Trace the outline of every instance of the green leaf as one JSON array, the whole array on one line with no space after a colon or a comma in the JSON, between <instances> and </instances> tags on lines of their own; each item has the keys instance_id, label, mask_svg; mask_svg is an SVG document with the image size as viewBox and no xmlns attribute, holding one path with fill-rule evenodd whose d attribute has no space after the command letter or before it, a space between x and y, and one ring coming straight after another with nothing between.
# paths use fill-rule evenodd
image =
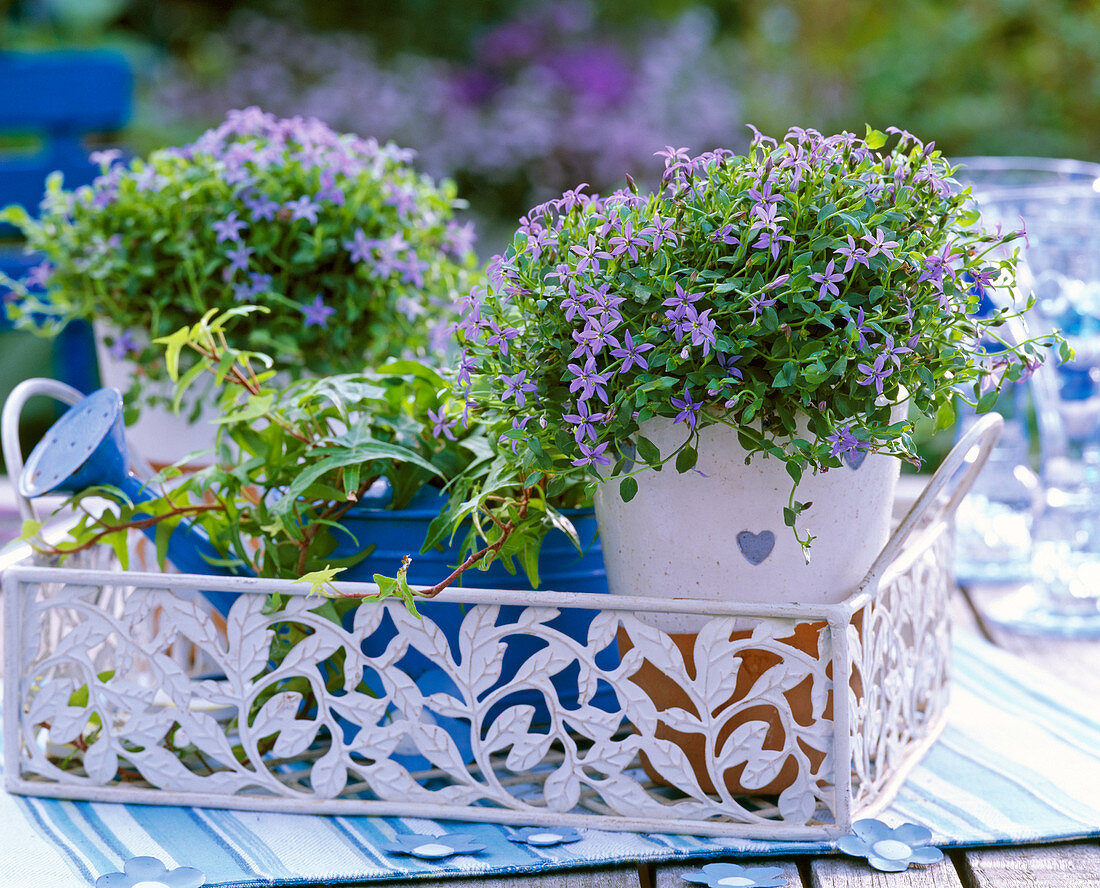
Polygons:
<instances>
[{"instance_id":1,"label":"green leaf","mask_svg":"<svg viewBox=\"0 0 1100 888\"><path fill-rule=\"evenodd\" d=\"M333 579L345 569L328 567L306 573L291 582L298 583L305 583L310 585L310 594L325 594L333 585Z\"/></svg>"},{"instance_id":2,"label":"green leaf","mask_svg":"<svg viewBox=\"0 0 1100 888\"><path fill-rule=\"evenodd\" d=\"M189 327L184 327L167 336L155 339L154 343L165 345L165 362L167 371L171 380L175 383L179 377L179 358L183 348L190 343L191 332Z\"/></svg>"},{"instance_id":3,"label":"green leaf","mask_svg":"<svg viewBox=\"0 0 1100 888\"><path fill-rule=\"evenodd\" d=\"M867 124L866 127L866 134L864 140L869 148L873 150L883 147L886 144L887 138L885 134Z\"/></svg>"},{"instance_id":4,"label":"green leaf","mask_svg":"<svg viewBox=\"0 0 1100 888\"><path fill-rule=\"evenodd\" d=\"M156 526L155 537L155 546L157 563L161 570L165 570L169 542L174 528L166 521L162 521Z\"/></svg>"},{"instance_id":5,"label":"green leaf","mask_svg":"<svg viewBox=\"0 0 1100 888\"><path fill-rule=\"evenodd\" d=\"M995 388L985 393L978 401L976 408L976 413L983 414L988 412L993 409L997 401L999 393Z\"/></svg>"},{"instance_id":6,"label":"green leaf","mask_svg":"<svg viewBox=\"0 0 1100 888\"><path fill-rule=\"evenodd\" d=\"M628 476L621 481L620 486L620 494L621 500L625 503L630 502L636 496L638 489L638 484L636 478L632 476Z\"/></svg>"},{"instance_id":7,"label":"green leaf","mask_svg":"<svg viewBox=\"0 0 1100 888\"><path fill-rule=\"evenodd\" d=\"M675 465L678 472L682 474L692 469L695 465L697 461L698 455L695 449L689 445L680 450L677 456Z\"/></svg>"},{"instance_id":8,"label":"green leaf","mask_svg":"<svg viewBox=\"0 0 1100 888\"><path fill-rule=\"evenodd\" d=\"M641 460L652 466L658 464L661 460L660 452L658 447L646 437L639 435L636 438L636 451Z\"/></svg>"}]
</instances>

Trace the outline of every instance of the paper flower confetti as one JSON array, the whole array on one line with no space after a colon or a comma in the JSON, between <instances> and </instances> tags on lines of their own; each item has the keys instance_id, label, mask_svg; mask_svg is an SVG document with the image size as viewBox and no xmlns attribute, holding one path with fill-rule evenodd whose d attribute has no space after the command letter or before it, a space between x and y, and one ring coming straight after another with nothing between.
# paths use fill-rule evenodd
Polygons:
<instances>
[{"instance_id":1,"label":"paper flower confetti","mask_svg":"<svg viewBox=\"0 0 1100 888\"><path fill-rule=\"evenodd\" d=\"M554 827L550 828L538 827L526 827L514 831L508 837L512 842L528 844L534 846L549 846L576 842L582 839L582 835L576 830L569 827Z\"/></svg>"},{"instance_id":2,"label":"paper flower confetti","mask_svg":"<svg viewBox=\"0 0 1100 888\"><path fill-rule=\"evenodd\" d=\"M414 834L403 834L395 836L393 840L382 845L383 850L395 854L404 854L430 860L440 859L459 854L477 853L485 849L485 845L469 834L456 833L437 836Z\"/></svg>"},{"instance_id":3,"label":"paper flower confetti","mask_svg":"<svg viewBox=\"0 0 1100 888\"><path fill-rule=\"evenodd\" d=\"M782 874L781 868L768 866L754 867L746 867L729 863L711 863L703 866L702 871L683 873L683 879L689 882L706 885L710 888L782 888L789 884Z\"/></svg>"},{"instance_id":4,"label":"paper flower confetti","mask_svg":"<svg viewBox=\"0 0 1100 888\"><path fill-rule=\"evenodd\" d=\"M124 863L124 872L118 872L101 875L95 882L95 888L154 888L200 888L206 881L204 874L196 869L186 866L168 870L160 860L152 857L134 857Z\"/></svg>"},{"instance_id":5,"label":"paper flower confetti","mask_svg":"<svg viewBox=\"0 0 1100 888\"><path fill-rule=\"evenodd\" d=\"M943 859L943 851L929 845L933 834L926 828L912 823L906 823L894 829L875 819L864 819L854 822L852 834L841 837L837 842L838 848L850 856L864 857L873 868L887 872L898 872L906 870L910 864L927 865L937 863Z\"/></svg>"}]
</instances>

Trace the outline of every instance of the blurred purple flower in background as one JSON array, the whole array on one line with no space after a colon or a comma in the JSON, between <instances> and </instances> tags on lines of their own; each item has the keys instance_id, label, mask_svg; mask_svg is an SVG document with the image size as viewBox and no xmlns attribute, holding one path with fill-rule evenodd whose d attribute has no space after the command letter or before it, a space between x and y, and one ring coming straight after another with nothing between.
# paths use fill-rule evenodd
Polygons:
<instances>
[{"instance_id":1,"label":"blurred purple flower in background","mask_svg":"<svg viewBox=\"0 0 1100 888\"><path fill-rule=\"evenodd\" d=\"M328 317L335 313L335 309L324 305L322 295L317 295L313 303L308 305L299 306L304 314L305 326L317 325L320 326L326 326Z\"/></svg>"},{"instance_id":2,"label":"blurred purple flower in background","mask_svg":"<svg viewBox=\"0 0 1100 888\"><path fill-rule=\"evenodd\" d=\"M226 108L258 104L278 115L315 117L338 129L416 148L420 166L433 175L458 176L475 200L474 210L510 229L525 207L554 197L583 180L603 194L621 185L625 173L640 174L650 169L653 152L673 142L701 150L721 145L737 148L744 142L740 100L723 47L716 43L714 15L702 7L690 8L675 18L646 21L626 30L597 21L595 3L561 1L525 4L474 42L464 63L405 53L383 56L368 38L345 32L310 32L297 25L245 11L232 14L224 31L210 37L209 54L221 59L214 74L197 75L178 61L168 63L158 78L150 105L165 117L164 124L207 123L220 118ZM624 254L642 245L628 235ZM663 231L654 240L672 239Z\"/></svg>"}]
</instances>

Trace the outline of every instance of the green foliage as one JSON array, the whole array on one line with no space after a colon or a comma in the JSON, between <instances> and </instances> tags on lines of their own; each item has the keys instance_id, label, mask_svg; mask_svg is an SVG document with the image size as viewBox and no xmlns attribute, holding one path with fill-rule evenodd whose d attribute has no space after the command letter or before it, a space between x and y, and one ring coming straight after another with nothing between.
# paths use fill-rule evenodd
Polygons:
<instances>
[{"instance_id":1,"label":"green foliage","mask_svg":"<svg viewBox=\"0 0 1100 888\"><path fill-rule=\"evenodd\" d=\"M210 309L227 309L242 302L263 305L268 313L250 315L233 327L233 346L272 354L290 375L353 372L391 356L426 354L433 329L445 323L456 293L466 286L474 260L467 231L452 218L459 204L452 183L436 184L410 167L407 153L393 146L334 133L316 121L281 121L251 108L234 114L186 148L160 150L126 164L104 157L102 174L93 185L67 191L57 175L50 179L40 218L34 219L18 207L8 207L0 217L18 228L31 248L44 256L45 297L38 296L22 283L1 278L19 297L8 309L16 324L51 334L72 318L106 321L111 329L107 345L142 368L128 399L131 405L150 398L144 380L163 379L167 368L152 340L195 322Z\"/></svg>"},{"instance_id":2,"label":"green foliage","mask_svg":"<svg viewBox=\"0 0 1100 888\"><path fill-rule=\"evenodd\" d=\"M1095 159L1100 153L1100 106L1095 99L1100 72L1100 5L1066 0L1030 3L1013 0L984 0L963 4L926 0L905 0L893 3L846 3L841 6L832 0L800 0L765 4L740 4L744 13L734 25L739 48L737 77L744 97L746 117L773 131L783 131L795 122L828 131L859 126L866 120L892 119L911 131L932 134L946 155L1041 155Z\"/></svg>"},{"instance_id":3,"label":"green foliage","mask_svg":"<svg viewBox=\"0 0 1100 888\"><path fill-rule=\"evenodd\" d=\"M602 200L573 192L529 211L507 252L490 267L488 291L475 290L464 302L464 367L482 373L484 385L465 384L470 403L512 418L519 467L534 478L575 477L582 472L628 476L671 460L682 473L695 465L698 429L717 422L735 428L745 449L784 460L796 488L805 471L838 466L847 451L870 450L916 461L910 424L891 419L895 406L907 401L918 415L944 415L957 391L982 409L990 402L985 393L1028 372L1052 339L1009 344L999 333L1011 311L975 318L978 280L988 291L1013 287L1015 231L996 237L977 227L968 193L959 193L939 152L905 133L888 149L886 135L868 128L867 140L794 129L782 143L758 135L746 156L718 150L695 158L669 147L662 191L645 196L627 188ZM681 422L685 441L675 452L659 453L640 433L655 416ZM805 508L791 494L787 524ZM999 342L997 353L986 352L982 340Z\"/></svg>"},{"instance_id":4,"label":"green foliage","mask_svg":"<svg viewBox=\"0 0 1100 888\"><path fill-rule=\"evenodd\" d=\"M268 356L227 346L233 325L264 309L242 305L219 314L212 310L198 322L159 340L157 344L194 355L197 369L215 377L220 392L218 441L214 464L188 475L169 468L156 480L165 492L148 502L133 504L116 489L92 488L73 496L63 508L75 508L81 517L69 539L46 551L63 556L99 544L112 545L125 567L127 534L134 529L156 528L157 556L163 566L169 536L182 518L202 529L225 559L219 563L268 577L296 579L327 595L339 573L369 555L374 542L355 538L344 522L351 510L380 482L390 489L389 508L404 509L425 484L444 488L449 495L422 549L457 538L466 567L486 567L498 556L513 571L517 558L535 586L538 582L537 554L544 534L557 527L580 542L562 510L582 505L583 484L561 485L550 497L540 486L526 489L508 453L499 449L500 419L487 414L463 427L452 380L427 365L411 360L393 361L369 373L336 375L284 384ZM413 593L406 580L408 562L393 565L393 576L375 576L383 597L394 594L413 607ZM194 371L178 376L175 359L168 362L180 397L196 379ZM29 521L22 538L34 540L40 526ZM111 501L103 511L88 507L98 497ZM460 570L439 580L441 589L461 575Z\"/></svg>"}]
</instances>

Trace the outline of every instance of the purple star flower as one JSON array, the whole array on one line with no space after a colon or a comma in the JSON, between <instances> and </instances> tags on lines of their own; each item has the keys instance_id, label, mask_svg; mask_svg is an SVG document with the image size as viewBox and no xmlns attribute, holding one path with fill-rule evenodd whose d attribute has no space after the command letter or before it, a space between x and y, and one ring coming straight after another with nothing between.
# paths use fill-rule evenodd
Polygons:
<instances>
[{"instance_id":1,"label":"purple star flower","mask_svg":"<svg viewBox=\"0 0 1100 888\"><path fill-rule=\"evenodd\" d=\"M227 280L232 277L236 270L246 271L248 265L249 257L254 253L254 249L240 244L228 251L223 255L230 260L230 264L224 273Z\"/></svg>"},{"instance_id":2,"label":"purple star flower","mask_svg":"<svg viewBox=\"0 0 1100 888\"><path fill-rule=\"evenodd\" d=\"M703 401L694 402L690 394L689 387L685 385L684 395L683 399L671 397L671 405L680 409L680 411L674 419L674 423L687 422L692 429L696 428L698 412L702 405Z\"/></svg>"},{"instance_id":3,"label":"purple star flower","mask_svg":"<svg viewBox=\"0 0 1100 888\"><path fill-rule=\"evenodd\" d=\"M666 241L678 246L678 237L673 228L673 219L662 219L659 213L655 213L651 225L638 233L642 235L650 235L652 239L651 246L655 251Z\"/></svg>"},{"instance_id":4,"label":"purple star flower","mask_svg":"<svg viewBox=\"0 0 1100 888\"><path fill-rule=\"evenodd\" d=\"M312 201L310 197L304 195L296 200L288 202L283 206L291 210L291 220L306 220L315 225L318 220L317 212L321 209L320 205Z\"/></svg>"},{"instance_id":5,"label":"purple star flower","mask_svg":"<svg viewBox=\"0 0 1100 888\"><path fill-rule=\"evenodd\" d=\"M454 256L461 257L472 251L476 237L473 222L467 222L461 225L452 220L447 223L447 227L444 235L445 249Z\"/></svg>"},{"instance_id":6,"label":"purple star flower","mask_svg":"<svg viewBox=\"0 0 1100 888\"><path fill-rule=\"evenodd\" d=\"M716 322L708 317L711 309L707 309L698 314L694 306L688 306L681 327L684 333L691 335L691 346L703 345L703 356L709 354L711 346L716 343Z\"/></svg>"},{"instance_id":7,"label":"purple star flower","mask_svg":"<svg viewBox=\"0 0 1100 888\"><path fill-rule=\"evenodd\" d=\"M593 465L597 464L604 465L610 465L612 461L604 452L608 446L608 441L591 447L583 442L578 444L583 455L582 458L572 460L572 464L576 466Z\"/></svg>"},{"instance_id":8,"label":"purple star flower","mask_svg":"<svg viewBox=\"0 0 1100 888\"><path fill-rule=\"evenodd\" d=\"M110 167L113 163L121 158L122 154L121 150L115 149L108 149L91 152L89 155L89 162L104 169Z\"/></svg>"},{"instance_id":9,"label":"purple star flower","mask_svg":"<svg viewBox=\"0 0 1100 888\"><path fill-rule=\"evenodd\" d=\"M826 441L831 444L831 452L833 456L841 457L850 452L869 449L870 443L859 439L850 433L850 424L846 424L837 427L836 434L826 437Z\"/></svg>"},{"instance_id":10,"label":"purple star flower","mask_svg":"<svg viewBox=\"0 0 1100 888\"><path fill-rule=\"evenodd\" d=\"M238 219L237 211L233 210L225 219L214 222L212 227L216 234L216 243L221 243L226 240L237 242L241 241L240 232L248 227L248 224Z\"/></svg>"},{"instance_id":11,"label":"purple star flower","mask_svg":"<svg viewBox=\"0 0 1100 888\"><path fill-rule=\"evenodd\" d=\"M427 412L429 419L433 423L432 430L433 435L436 439L445 437L453 442L457 439L451 430L455 424L456 420L452 419L447 419L445 415L445 407L441 406L438 410L434 411L430 409Z\"/></svg>"},{"instance_id":12,"label":"purple star flower","mask_svg":"<svg viewBox=\"0 0 1100 888\"><path fill-rule=\"evenodd\" d=\"M567 368L575 377L570 383L570 393L581 391L580 400L585 401L589 399L593 393L597 394L604 404L608 404L609 400L605 386L612 373L609 371L601 374L597 372L594 359L590 355L583 368L577 364L569 364Z\"/></svg>"},{"instance_id":13,"label":"purple star flower","mask_svg":"<svg viewBox=\"0 0 1100 888\"><path fill-rule=\"evenodd\" d=\"M619 325L620 319L616 314L606 314L594 315L585 314L586 322L584 329L579 333L575 331L570 335L579 344L570 357L577 357L583 354L595 355L600 353L605 346L610 346L616 348L620 345L618 338L612 335Z\"/></svg>"},{"instance_id":14,"label":"purple star flower","mask_svg":"<svg viewBox=\"0 0 1100 888\"><path fill-rule=\"evenodd\" d=\"M892 248L897 248L900 244L896 241L889 241L885 240L886 234L881 227L876 229L876 234L873 236L869 234L862 237L870 246L867 252L868 258L880 253L892 260L895 258L892 252Z\"/></svg>"},{"instance_id":15,"label":"purple star flower","mask_svg":"<svg viewBox=\"0 0 1100 888\"><path fill-rule=\"evenodd\" d=\"M305 318L305 327L313 325L322 326L326 326L328 317L335 313L335 308L324 306L322 295L317 295L314 301L311 305L298 305L299 309L303 311Z\"/></svg>"},{"instance_id":16,"label":"purple star flower","mask_svg":"<svg viewBox=\"0 0 1100 888\"><path fill-rule=\"evenodd\" d=\"M576 281L570 280L568 284L569 295L559 303L559 307L565 310L565 316L566 320L571 320L579 314L583 318L587 318L586 308L583 300L576 291Z\"/></svg>"},{"instance_id":17,"label":"purple star flower","mask_svg":"<svg viewBox=\"0 0 1100 888\"><path fill-rule=\"evenodd\" d=\"M810 279L820 284L818 299L822 298L828 294L839 296L839 290L836 284L844 280L844 274L839 272L834 272L834 260L830 259L825 269L824 273L814 273L809 275Z\"/></svg>"},{"instance_id":18,"label":"purple star flower","mask_svg":"<svg viewBox=\"0 0 1100 888\"><path fill-rule=\"evenodd\" d=\"M864 267L869 268L869 253L861 247L857 247L851 234L847 235L847 245L836 249L836 253L846 257L847 261L843 271L846 274L851 271L855 264L862 264Z\"/></svg>"},{"instance_id":19,"label":"purple star flower","mask_svg":"<svg viewBox=\"0 0 1100 888\"><path fill-rule=\"evenodd\" d=\"M537 385L533 382L526 382L527 371L523 370L513 376L501 375L501 381L506 385L501 396L502 400L508 400L511 396L515 398L518 407L524 407L526 403L526 394L536 391Z\"/></svg>"},{"instance_id":20,"label":"purple star flower","mask_svg":"<svg viewBox=\"0 0 1100 888\"><path fill-rule=\"evenodd\" d=\"M23 281L24 286L31 288L41 288L45 286L53 270L52 266L48 261L44 261L29 269L29 270Z\"/></svg>"},{"instance_id":21,"label":"purple star flower","mask_svg":"<svg viewBox=\"0 0 1100 888\"><path fill-rule=\"evenodd\" d=\"M490 320L488 325L491 330L493 335L486 340L485 345L489 347L496 345L500 347L501 354L508 355L508 341L518 336L519 331L514 328L506 327L502 330L495 321Z\"/></svg>"},{"instance_id":22,"label":"purple star flower","mask_svg":"<svg viewBox=\"0 0 1100 888\"><path fill-rule=\"evenodd\" d=\"M752 246L756 249L769 249L774 261L777 257L783 241L793 243L793 237L779 234L778 230L769 229L762 232L761 236Z\"/></svg>"},{"instance_id":23,"label":"purple star flower","mask_svg":"<svg viewBox=\"0 0 1100 888\"><path fill-rule=\"evenodd\" d=\"M883 380L892 374L894 367L887 363L887 354L879 352L872 366L862 363L857 365L859 371L864 374L864 378L857 380L859 385L874 385L880 395L883 391Z\"/></svg>"},{"instance_id":24,"label":"purple star flower","mask_svg":"<svg viewBox=\"0 0 1100 888\"><path fill-rule=\"evenodd\" d=\"M574 426L574 439L579 444L586 438L595 441L597 436L594 422L603 418L603 414L590 414L587 402L582 400L578 402L578 414L563 414L563 419L572 426Z\"/></svg>"},{"instance_id":25,"label":"purple star flower","mask_svg":"<svg viewBox=\"0 0 1100 888\"><path fill-rule=\"evenodd\" d=\"M873 333L873 330L864 324L865 317L863 308L858 309L856 320L848 322L855 325L855 330L859 338L859 346L861 350L867 346L866 334Z\"/></svg>"},{"instance_id":26,"label":"purple star flower","mask_svg":"<svg viewBox=\"0 0 1100 888\"><path fill-rule=\"evenodd\" d=\"M685 147L675 148L671 146L665 146L665 148L654 152L653 156L664 158L666 168L677 163L686 163L691 161L689 149Z\"/></svg>"},{"instance_id":27,"label":"purple star flower","mask_svg":"<svg viewBox=\"0 0 1100 888\"><path fill-rule=\"evenodd\" d=\"M683 311L703 296L703 292L686 293L680 284L676 282L675 287L675 295L663 301L662 305L673 308L671 312L666 312L666 316L671 319L676 320L683 316ZM675 318L671 317L673 313L677 314Z\"/></svg>"},{"instance_id":28,"label":"purple star flower","mask_svg":"<svg viewBox=\"0 0 1100 888\"><path fill-rule=\"evenodd\" d=\"M752 312L752 323L756 322L759 316L765 308L772 306L776 303L776 299L768 299L762 295L750 297L749 304L749 308Z\"/></svg>"},{"instance_id":29,"label":"purple star flower","mask_svg":"<svg viewBox=\"0 0 1100 888\"><path fill-rule=\"evenodd\" d=\"M740 245L740 240L731 233L736 229L733 223L727 223L712 233L709 239L712 241L732 246Z\"/></svg>"},{"instance_id":30,"label":"purple star flower","mask_svg":"<svg viewBox=\"0 0 1100 888\"><path fill-rule=\"evenodd\" d=\"M648 364L642 355L646 351L653 349L655 345L648 343L634 343L629 329L625 334L622 347L611 350L612 356L624 359L623 366L619 369L618 373L627 373L634 364L648 370Z\"/></svg>"},{"instance_id":31,"label":"purple star flower","mask_svg":"<svg viewBox=\"0 0 1100 888\"><path fill-rule=\"evenodd\" d=\"M919 333L910 338L906 345L902 345L894 346L894 337L887 335L885 341L881 346L882 354L886 356L893 362L896 367L900 368L901 360L899 356L903 354L912 353L914 347L919 340Z\"/></svg>"},{"instance_id":32,"label":"purple star flower","mask_svg":"<svg viewBox=\"0 0 1100 888\"><path fill-rule=\"evenodd\" d=\"M344 241L343 246L349 253L350 258L353 263L360 263L373 262L373 248L377 245L378 241L367 238L362 228L357 228L352 239Z\"/></svg>"},{"instance_id":33,"label":"purple star flower","mask_svg":"<svg viewBox=\"0 0 1100 888\"><path fill-rule=\"evenodd\" d=\"M258 198L247 200L245 202L251 213L254 220L273 220L280 208L280 204L267 196L263 195Z\"/></svg>"},{"instance_id":34,"label":"purple star flower","mask_svg":"<svg viewBox=\"0 0 1100 888\"><path fill-rule=\"evenodd\" d=\"M111 356L120 361L126 358L130 353L140 351L139 347L130 330L123 330L115 339L109 349Z\"/></svg>"},{"instance_id":35,"label":"purple star flower","mask_svg":"<svg viewBox=\"0 0 1100 888\"><path fill-rule=\"evenodd\" d=\"M423 273L430 267L428 262L419 258L414 251L410 250L405 253L405 258L395 263L395 269L401 273L401 279L403 283L409 283L417 288L421 288L425 285Z\"/></svg>"},{"instance_id":36,"label":"purple star flower","mask_svg":"<svg viewBox=\"0 0 1100 888\"><path fill-rule=\"evenodd\" d=\"M587 245L573 245L569 250L580 257L575 269L580 273L590 270L595 274L600 270L599 258L612 258L610 253L600 249L595 234L588 234Z\"/></svg>"},{"instance_id":37,"label":"purple star flower","mask_svg":"<svg viewBox=\"0 0 1100 888\"><path fill-rule=\"evenodd\" d=\"M735 366L736 362L741 358L741 355L727 355L720 353L716 353L716 359L718 363L726 372L728 377L738 380L743 380L743 376L742 371Z\"/></svg>"},{"instance_id":38,"label":"purple star flower","mask_svg":"<svg viewBox=\"0 0 1100 888\"><path fill-rule=\"evenodd\" d=\"M330 169L326 169L321 172L319 183L321 187L316 196L317 201L329 201L335 205L342 206L345 202L345 196L342 190L337 187L335 183L335 173Z\"/></svg>"},{"instance_id":39,"label":"purple star flower","mask_svg":"<svg viewBox=\"0 0 1100 888\"><path fill-rule=\"evenodd\" d=\"M633 224L629 219L623 224L620 234L614 236L609 239L609 244L613 246L611 256L618 256L627 253L633 262L637 262L639 255L638 246L645 247L649 244L639 236L641 232L636 235L633 230Z\"/></svg>"},{"instance_id":40,"label":"purple star flower","mask_svg":"<svg viewBox=\"0 0 1100 888\"><path fill-rule=\"evenodd\" d=\"M575 188L564 192L561 198L553 202L560 213L566 215L575 208L584 206L587 201L592 199L587 195L583 194L583 190L588 187L588 183L582 183Z\"/></svg>"},{"instance_id":41,"label":"purple star flower","mask_svg":"<svg viewBox=\"0 0 1100 888\"><path fill-rule=\"evenodd\" d=\"M387 198L386 202L397 209L398 214L407 217L411 217L417 208L415 191L409 188L390 185L387 188Z\"/></svg>"}]
</instances>

